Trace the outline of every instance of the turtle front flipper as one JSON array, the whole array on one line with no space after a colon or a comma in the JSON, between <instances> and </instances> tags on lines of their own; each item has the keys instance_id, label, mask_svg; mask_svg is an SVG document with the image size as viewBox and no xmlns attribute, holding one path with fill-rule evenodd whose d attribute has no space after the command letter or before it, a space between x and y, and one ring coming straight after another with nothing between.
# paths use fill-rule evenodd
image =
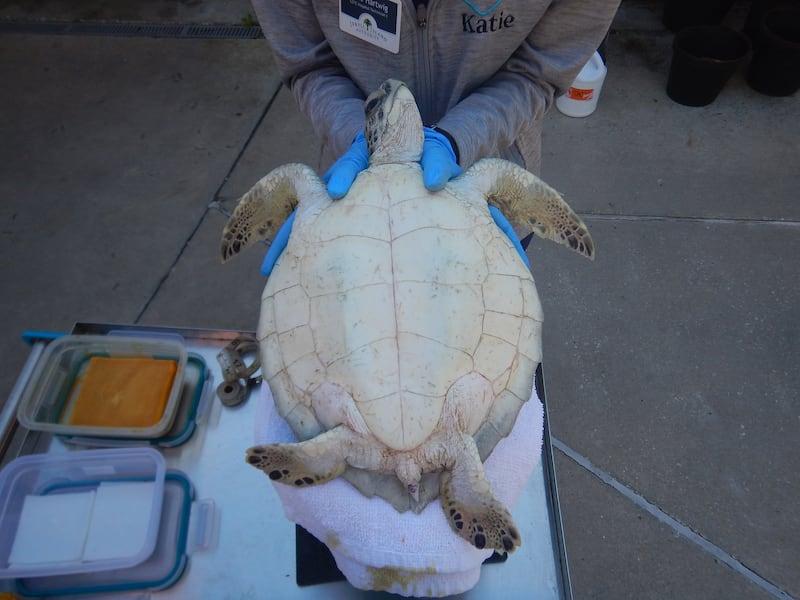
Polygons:
<instances>
[{"instance_id":1,"label":"turtle front flipper","mask_svg":"<svg viewBox=\"0 0 800 600\"><path fill-rule=\"evenodd\" d=\"M485 474L474 440L467 434L461 434L461 443L454 453L455 462L452 468L444 470L440 476L440 493L441 505L450 524L455 532L479 549L492 548L501 552L513 552L521 543L520 535L509 512L494 495Z\"/></svg>"},{"instance_id":2,"label":"turtle front flipper","mask_svg":"<svg viewBox=\"0 0 800 600\"><path fill-rule=\"evenodd\" d=\"M303 199L325 192L324 185L311 167L301 164L287 164L273 170L254 185L240 200L224 229L220 248L222 263L227 261L249 245L261 240L272 239L286 219Z\"/></svg>"},{"instance_id":3,"label":"turtle front flipper","mask_svg":"<svg viewBox=\"0 0 800 600\"><path fill-rule=\"evenodd\" d=\"M462 176L472 185L481 189L489 204L494 205L513 223L529 226L536 235L567 246L593 261L595 254L594 245L587 228L583 222L557 192L536 176L515 164L505 160L488 158L478 161Z\"/></svg>"},{"instance_id":4,"label":"turtle front flipper","mask_svg":"<svg viewBox=\"0 0 800 600\"><path fill-rule=\"evenodd\" d=\"M252 447L247 450L246 462L251 465L265 472L271 480L298 487L303 487L329 481L341 475L347 467L346 457L343 452L348 440L355 435L344 426L339 426L304 442L294 443L271 444Z\"/></svg>"}]
</instances>

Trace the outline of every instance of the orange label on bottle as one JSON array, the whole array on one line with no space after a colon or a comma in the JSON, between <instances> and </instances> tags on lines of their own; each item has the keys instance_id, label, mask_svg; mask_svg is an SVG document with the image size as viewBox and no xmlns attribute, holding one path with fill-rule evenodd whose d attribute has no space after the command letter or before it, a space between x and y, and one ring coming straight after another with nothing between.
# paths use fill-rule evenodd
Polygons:
<instances>
[{"instance_id":1,"label":"orange label on bottle","mask_svg":"<svg viewBox=\"0 0 800 600\"><path fill-rule=\"evenodd\" d=\"M582 89L578 88L570 87L567 93L567 97L573 100L582 101L588 101L592 99L593 95L593 89Z\"/></svg>"}]
</instances>

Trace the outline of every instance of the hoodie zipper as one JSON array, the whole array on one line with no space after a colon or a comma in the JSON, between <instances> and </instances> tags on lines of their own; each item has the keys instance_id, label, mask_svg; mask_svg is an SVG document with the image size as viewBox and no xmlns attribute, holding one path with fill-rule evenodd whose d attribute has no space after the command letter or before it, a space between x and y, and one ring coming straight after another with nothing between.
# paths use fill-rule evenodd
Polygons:
<instances>
[{"instance_id":1,"label":"hoodie zipper","mask_svg":"<svg viewBox=\"0 0 800 600\"><path fill-rule=\"evenodd\" d=\"M434 0L414 0L413 2L417 24L417 38L419 62L418 67L418 80L420 85L420 89L416 91L418 97L418 101L422 100L426 110L423 112L430 114L434 106L430 64L428 34L428 17L430 13L429 8L431 4Z\"/></svg>"},{"instance_id":2,"label":"hoodie zipper","mask_svg":"<svg viewBox=\"0 0 800 600\"><path fill-rule=\"evenodd\" d=\"M427 24L427 0L415 0L415 5L417 21L419 28L425 28Z\"/></svg>"}]
</instances>

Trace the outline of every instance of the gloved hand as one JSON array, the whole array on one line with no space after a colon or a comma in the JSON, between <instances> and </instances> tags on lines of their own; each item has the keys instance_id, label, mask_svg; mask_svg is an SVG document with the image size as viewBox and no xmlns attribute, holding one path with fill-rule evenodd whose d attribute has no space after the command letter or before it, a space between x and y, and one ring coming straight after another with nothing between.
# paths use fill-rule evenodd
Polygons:
<instances>
[{"instance_id":1,"label":"gloved hand","mask_svg":"<svg viewBox=\"0 0 800 600\"><path fill-rule=\"evenodd\" d=\"M279 230L268 250L264 258L260 271L264 277L269 277L278 259L287 245L292 229L294 220L296 215L296 208L286 220Z\"/></svg>"},{"instance_id":2,"label":"gloved hand","mask_svg":"<svg viewBox=\"0 0 800 600\"><path fill-rule=\"evenodd\" d=\"M449 180L461 174L463 171L457 162L455 151L447 137L431 128L424 127L424 138L422 155L420 161L423 171L423 181L426 188L431 191L438 191L444 188Z\"/></svg>"},{"instance_id":3,"label":"gloved hand","mask_svg":"<svg viewBox=\"0 0 800 600\"><path fill-rule=\"evenodd\" d=\"M516 249L527 268L530 269L530 263L512 225L497 207L489 204L489 211L497 226L505 233Z\"/></svg>"},{"instance_id":4,"label":"gloved hand","mask_svg":"<svg viewBox=\"0 0 800 600\"><path fill-rule=\"evenodd\" d=\"M366 169L369 163L369 154L366 140L362 130L355 137L350 147L327 171L321 178L327 185L328 193L332 199L337 200L345 196L349 190L358 173Z\"/></svg>"},{"instance_id":5,"label":"gloved hand","mask_svg":"<svg viewBox=\"0 0 800 600\"><path fill-rule=\"evenodd\" d=\"M421 162L425 187L432 191L441 190L449 180L461 174L462 170L456 161L455 153L448 139L440 133L426 127L424 131L425 137ZM359 132L348 150L329 169L322 178L328 185L328 193L334 199L339 199L346 194L358 173L367 168L369 156L363 132ZM288 242L295 215L294 211L278 232L263 260L261 270L262 275L268 277ZM508 237L517 250L525 265L530 269L530 263L512 226L498 208L490 205L489 210L496 224Z\"/></svg>"}]
</instances>

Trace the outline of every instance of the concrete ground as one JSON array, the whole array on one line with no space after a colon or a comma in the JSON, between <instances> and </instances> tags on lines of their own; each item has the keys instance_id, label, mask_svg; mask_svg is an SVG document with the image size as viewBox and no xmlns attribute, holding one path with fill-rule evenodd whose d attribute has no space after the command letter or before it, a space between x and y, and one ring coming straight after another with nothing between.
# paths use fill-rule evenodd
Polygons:
<instances>
[{"instance_id":1,"label":"concrete ground","mask_svg":"<svg viewBox=\"0 0 800 600\"><path fill-rule=\"evenodd\" d=\"M596 113L585 119L571 119L553 111L546 120L543 175L588 222L599 253L593 264L537 239L528 250L545 310L544 366L569 561L575 598L800 598L800 400L800 260L800 123L797 97L771 98L752 91L739 72L711 106L691 109L672 102L664 93L672 36L660 25L658 1L625 1L607 43L609 71ZM0 396L7 396L28 352L19 335L26 328L68 331L76 320L219 328L254 329L263 280L258 274L261 252L249 252L223 268L216 254L226 211L255 180L274 166L296 160L316 164L317 142L277 75L265 40L162 39L74 34L13 33L6 30L0 37L0 277ZM0 22L69 20L240 24L252 12L246 1L213 3L200 0L131 2L21 2L0 3ZM733 20L747 7L737 2Z\"/></svg>"}]
</instances>

